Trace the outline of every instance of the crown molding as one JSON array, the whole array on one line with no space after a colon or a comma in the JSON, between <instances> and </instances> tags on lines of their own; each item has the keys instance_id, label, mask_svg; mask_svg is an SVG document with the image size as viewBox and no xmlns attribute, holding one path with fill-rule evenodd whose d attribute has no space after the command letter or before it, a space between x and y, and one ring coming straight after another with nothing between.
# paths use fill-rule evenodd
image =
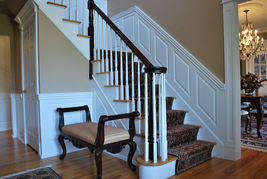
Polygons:
<instances>
[{"instance_id":1,"label":"crown molding","mask_svg":"<svg viewBox=\"0 0 267 179\"><path fill-rule=\"evenodd\" d=\"M267 32L267 27L262 27L264 28L257 28L258 32L259 33L263 33Z\"/></svg>"}]
</instances>

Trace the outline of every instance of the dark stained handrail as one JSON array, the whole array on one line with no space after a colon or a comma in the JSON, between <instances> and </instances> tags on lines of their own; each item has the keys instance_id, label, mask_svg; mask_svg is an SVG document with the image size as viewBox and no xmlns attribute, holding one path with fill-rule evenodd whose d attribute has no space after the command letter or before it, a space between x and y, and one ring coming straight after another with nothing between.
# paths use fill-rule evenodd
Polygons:
<instances>
[{"instance_id":1,"label":"dark stained handrail","mask_svg":"<svg viewBox=\"0 0 267 179\"><path fill-rule=\"evenodd\" d=\"M141 53L138 49L124 34L109 18L105 15L101 9L96 5L95 4L93 0L89 0L88 2L89 14L91 14L93 13L89 11L92 11L94 9L105 21L113 30L122 40L126 45L126 46L130 48L135 55L139 58L146 67L154 67L150 61ZM89 28L90 30L90 25ZM89 18L90 20L90 17ZM91 37L91 34L90 35Z\"/></svg>"}]
</instances>

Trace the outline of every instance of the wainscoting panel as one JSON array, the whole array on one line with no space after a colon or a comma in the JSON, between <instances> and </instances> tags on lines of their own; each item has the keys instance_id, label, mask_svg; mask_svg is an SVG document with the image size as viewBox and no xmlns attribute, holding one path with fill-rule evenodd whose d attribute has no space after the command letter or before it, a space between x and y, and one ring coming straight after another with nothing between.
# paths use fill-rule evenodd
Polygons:
<instances>
[{"instance_id":1,"label":"wainscoting panel","mask_svg":"<svg viewBox=\"0 0 267 179\"><path fill-rule=\"evenodd\" d=\"M12 123L11 122L11 107L10 98L10 94L0 94L0 131L4 131L11 130Z\"/></svg>"},{"instance_id":2,"label":"wainscoting panel","mask_svg":"<svg viewBox=\"0 0 267 179\"><path fill-rule=\"evenodd\" d=\"M197 104L199 108L204 111L208 119L209 118L213 123L214 121L214 125L216 125L216 113L215 109L216 103L216 94L215 96L216 91L208 84L206 83L204 79L198 76L197 84L198 88L197 95Z\"/></svg>"},{"instance_id":3,"label":"wainscoting panel","mask_svg":"<svg viewBox=\"0 0 267 179\"><path fill-rule=\"evenodd\" d=\"M184 92L188 94L189 97L190 95L190 65L183 59L178 56L178 54L174 53L174 58L173 56L174 62L172 63L176 64L172 67L174 68L173 71L175 71L175 69L180 69L175 72L177 73L174 73L175 80L178 86L179 84L184 91Z\"/></svg>"},{"instance_id":4,"label":"wainscoting panel","mask_svg":"<svg viewBox=\"0 0 267 179\"><path fill-rule=\"evenodd\" d=\"M140 19L138 19L138 42L147 52L147 53L151 54L151 50L150 45L151 44L150 40L150 36L151 32L149 27Z\"/></svg>"},{"instance_id":5,"label":"wainscoting panel","mask_svg":"<svg viewBox=\"0 0 267 179\"><path fill-rule=\"evenodd\" d=\"M131 16L127 16L122 19L122 28L123 26L122 30L124 33L129 39L130 40L133 42L135 42L135 30L136 29L130 28L134 26L134 15L129 15Z\"/></svg>"},{"instance_id":6,"label":"wainscoting panel","mask_svg":"<svg viewBox=\"0 0 267 179\"><path fill-rule=\"evenodd\" d=\"M135 15L135 23L131 28L135 29L138 28L135 32L138 38L135 44L140 51L147 57L154 66L163 66L168 68L166 77L167 95L177 97L173 105L173 109L177 109L188 110L189 112L186 116L185 123L193 124L202 126L197 139L209 140L217 143L213 151L213 156L224 158L225 143L226 139L225 130L226 132L225 95L225 84L223 83L215 76L191 54L155 22L140 9L137 7L133 7L111 18L115 22L120 22L126 17ZM120 29L124 28L119 24L118 24Z\"/></svg>"},{"instance_id":7,"label":"wainscoting panel","mask_svg":"<svg viewBox=\"0 0 267 179\"><path fill-rule=\"evenodd\" d=\"M88 105L90 110L92 119L94 118L94 114L92 113L94 110L92 103L92 99L93 97L91 92L86 93L77 93L55 94L39 94L40 114L40 137L39 135L40 141L40 146L39 155L41 159L46 158L58 155L62 153L62 149L57 139L57 138L60 133L58 126L59 122L59 114L55 111L59 107L72 107L79 106ZM66 115L66 124L85 121L85 115L80 112L76 112ZM70 142L66 141L67 152L78 151Z\"/></svg>"},{"instance_id":8,"label":"wainscoting panel","mask_svg":"<svg viewBox=\"0 0 267 179\"><path fill-rule=\"evenodd\" d=\"M154 53L155 61L161 66L169 68L168 63L169 60L168 55L169 50L168 49L168 44L158 36L155 33L154 36Z\"/></svg>"}]
</instances>

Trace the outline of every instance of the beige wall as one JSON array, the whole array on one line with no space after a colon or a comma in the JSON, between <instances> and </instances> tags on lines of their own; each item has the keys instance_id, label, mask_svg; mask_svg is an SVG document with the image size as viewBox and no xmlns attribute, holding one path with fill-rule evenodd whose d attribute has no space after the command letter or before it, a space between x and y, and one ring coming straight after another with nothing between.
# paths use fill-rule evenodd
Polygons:
<instances>
[{"instance_id":1,"label":"beige wall","mask_svg":"<svg viewBox=\"0 0 267 179\"><path fill-rule=\"evenodd\" d=\"M221 2L221 0L168 0L164 1L160 0L108 0L108 16L111 17L132 7L137 6L164 29L197 59L216 76L224 83L224 53L223 30L223 12Z\"/></svg>"},{"instance_id":2,"label":"beige wall","mask_svg":"<svg viewBox=\"0 0 267 179\"><path fill-rule=\"evenodd\" d=\"M14 17L9 16L4 14L0 14L0 35L7 36L9 37L10 57L10 67L9 65L11 72L11 79L10 83L11 87L9 94L10 92L14 93L15 91L15 65L14 56L15 52L14 45L14 23L15 25ZM1 80L0 83L2 83Z\"/></svg>"},{"instance_id":3,"label":"beige wall","mask_svg":"<svg viewBox=\"0 0 267 179\"><path fill-rule=\"evenodd\" d=\"M0 93L11 93L11 71L10 54L10 37L8 36L1 36L0 34Z\"/></svg>"},{"instance_id":4,"label":"beige wall","mask_svg":"<svg viewBox=\"0 0 267 179\"><path fill-rule=\"evenodd\" d=\"M263 33L260 33L257 35L264 38L264 40L267 40L267 32ZM267 48L266 46L265 48Z\"/></svg>"},{"instance_id":5,"label":"beige wall","mask_svg":"<svg viewBox=\"0 0 267 179\"><path fill-rule=\"evenodd\" d=\"M62 33L47 17L40 9L39 18L39 47L40 87L40 93L63 93L82 92L86 92L91 91L91 83L88 77L89 75L89 62L76 48Z\"/></svg>"}]
</instances>

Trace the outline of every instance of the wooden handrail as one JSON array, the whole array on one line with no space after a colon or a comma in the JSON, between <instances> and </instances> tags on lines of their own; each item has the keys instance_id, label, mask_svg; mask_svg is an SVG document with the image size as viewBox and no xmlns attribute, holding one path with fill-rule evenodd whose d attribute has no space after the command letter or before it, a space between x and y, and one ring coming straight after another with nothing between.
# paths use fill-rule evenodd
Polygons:
<instances>
[{"instance_id":1,"label":"wooden handrail","mask_svg":"<svg viewBox=\"0 0 267 179\"><path fill-rule=\"evenodd\" d=\"M91 14L90 10L94 9L105 21L113 30L122 40L132 51L142 62L146 67L154 67L150 61L140 52L137 48L124 34L110 19L106 16L103 12L94 2L94 0L89 0L88 2L89 14ZM90 25L89 28L90 30Z\"/></svg>"}]
</instances>

